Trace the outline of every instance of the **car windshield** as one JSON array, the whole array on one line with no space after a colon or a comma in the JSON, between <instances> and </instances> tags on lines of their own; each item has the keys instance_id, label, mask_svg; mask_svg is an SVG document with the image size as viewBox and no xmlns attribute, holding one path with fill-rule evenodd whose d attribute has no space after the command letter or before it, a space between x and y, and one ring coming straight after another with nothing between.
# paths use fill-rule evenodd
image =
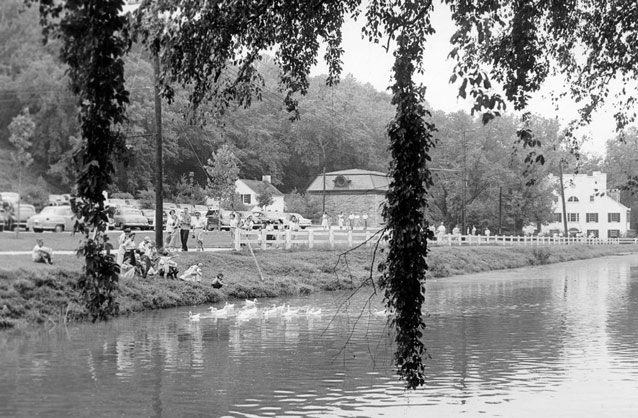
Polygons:
<instances>
[{"instance_id":1,"label":"car windshield","mask_svg":"<svg viewBox=\"0 0 638 418\"><path fill-rule=\"evenodd\" d=\"M140 215L142 214L140 210L136 209L126 209L122 210L122 212L123 215Z\"/></svg>"}]
</instances>

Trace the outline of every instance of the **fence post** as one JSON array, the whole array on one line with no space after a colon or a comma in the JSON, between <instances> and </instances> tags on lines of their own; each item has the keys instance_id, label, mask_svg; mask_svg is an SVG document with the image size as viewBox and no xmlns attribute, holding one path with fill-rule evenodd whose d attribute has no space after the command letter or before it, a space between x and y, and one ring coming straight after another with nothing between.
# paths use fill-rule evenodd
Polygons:
<instances>
[{"instance_id":1,"label":"fence post","mask_svg":"<svg viewBox=\"0 0 638 418\"><path fill-rule=\"evenodd\" d=\"M353 243L352 230L348 230L348 246L350 249L353 245Z\"/></svg>"},{"instance_id":2,"label":"fence post","mask_svg":"<svg viewBox=\"0 0 638 418\"><path fill-rule=\"evenodd\" d=\"M285 232L285 246L284 244L285 249L290 249L291 247L291 230L289 229L288 228Z\"/></svg>"},{"instance_id":3,"label":"fence post","mask_svg":"<svg viewBox=\"0 0 638 418\"><path fill-rule=\"evenodd\" d=\"M332 250L335 246L334 241L334 233L333 229L330 229L329 232L329 244Z\"/></svg>"},{"instance_id":4,"label":"fence post","mask_svg":"<svg viewBox=\"0 0 638 418\"><path fill-rule=\"evenodd\" d=\"M236 251L239 251L240 249L240 230L239 228L235 228L234 233L234 246Z\"/></svg>"},{"instance_id":5,"label":"fence post","mask_svg":"<svg viewBox=\"0 0 638 418\"><path fill-rule=\"evenodd\" d=\"M308 230L308 248L311 249L313 248L313 231L309 229Z\"/></svg>"}]
</instances>

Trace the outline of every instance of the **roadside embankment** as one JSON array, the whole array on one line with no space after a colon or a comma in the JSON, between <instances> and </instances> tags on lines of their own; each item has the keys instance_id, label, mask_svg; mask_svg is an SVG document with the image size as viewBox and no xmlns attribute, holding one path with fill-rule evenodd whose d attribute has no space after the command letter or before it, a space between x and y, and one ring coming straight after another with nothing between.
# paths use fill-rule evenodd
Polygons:
<instances>
[{"instance_id":1,"label":"roadside embankment","mask_svg":"<svg viewBox=\"0 0 638 418\"><path fill-rule=\"evenodd\" d=\"M196 283L156 278L121 280L118 298L121 315L145 310L214 303L229 299L260 298L309 294L313 292L352 289L360 285L372 273L376 279L376 265L371 267L372 255L370 248L361 248L340 258L341 251L323 250L279 251L255 252L263 277L262 281L250 252L183 253L176 259L182 272L191 264L201 263L204 276L202 282ZM87 319L76 283L80 275L82 261L74 256L59 256L53 266L31 263L28 255L7 257L0 254L0 327L21 327L33 324L56 324L68 321L81 321ZM637 245L609 246L575 245L571 246L459 247L434 247L428 258L431 276L437 277L601 257L609 255L638 252ZM226 285L218 290L211 287L210 282L219 272L224 274ZM381 261L378 253L375 260Z\"/></svg>"}]
</instances>

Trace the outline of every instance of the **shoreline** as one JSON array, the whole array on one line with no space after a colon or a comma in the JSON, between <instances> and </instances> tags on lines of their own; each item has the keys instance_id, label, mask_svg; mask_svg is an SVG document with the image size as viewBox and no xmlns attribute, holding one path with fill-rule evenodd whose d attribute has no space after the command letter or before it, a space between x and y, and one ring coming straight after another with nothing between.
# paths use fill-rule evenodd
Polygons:
<instances>
[{"instance_id":1,"label":"shoreline","mask_svg":"<svg viewBox=\"0 0 638 418\"><path fill-rule=\"evenodd\" d=\"M374 266L370 266L373 248L362 247L349 253L345 258L340 256L344 250L315 249L294 251L288 250L254 251L264 278L262 282L252 255L248 251L232 252L196 252L182 253L177 259L182 273L190 264L202 263L203 279L198 283L156 278L121 279L118 297L120 316L148 310L216 303L229 300L305 295L316 292L355 289L371 277L376 281L379 276L375 267L379 260L379 253ZM34 326L48 326L90 320L84 310L76 282L80 275L82 261L74 256L59 256L53 266L31 263L29 255L11 256L13 267L0 269L0 329L23 328ZM638 245L628 245L508 246L453 247L433 247L428 255L429 277L437 278L496 270L508 269L625 254L638 253ZM224 273L226 285L221 289L213 289L210 282L219 273Z\"/></svg>"}]
</instances>

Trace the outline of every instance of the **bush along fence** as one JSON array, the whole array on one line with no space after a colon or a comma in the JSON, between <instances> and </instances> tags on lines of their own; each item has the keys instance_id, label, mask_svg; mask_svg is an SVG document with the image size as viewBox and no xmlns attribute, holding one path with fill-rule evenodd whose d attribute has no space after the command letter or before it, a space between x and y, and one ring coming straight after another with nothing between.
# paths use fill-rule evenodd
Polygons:
<instances>
[{"instance_id":1,"label":"bush along fence","mask_svg":"<svg viewBox=\"0 0 638 418\"><path fill-rule=\"evenodd\" d=\"M375 245L378 239L370 239L381 230L377 229L356 230L320 229L309 229L294 231L288 229L284 230L245 230L237 228L234 232L233 248L239 251L243 245L248 245L252 248L260 248L264 250L276 248L281 249L290 249L295 246L309 248L320 247L327 248L350 248L364 243L368 246ZM638 238L597 238L575 237L523 236L507 236L457 235L448 234L435 237L430 243L437 246L520 245L569 245L578 244L601 245L638 244Z\"/></svg>"}]
</instances>

